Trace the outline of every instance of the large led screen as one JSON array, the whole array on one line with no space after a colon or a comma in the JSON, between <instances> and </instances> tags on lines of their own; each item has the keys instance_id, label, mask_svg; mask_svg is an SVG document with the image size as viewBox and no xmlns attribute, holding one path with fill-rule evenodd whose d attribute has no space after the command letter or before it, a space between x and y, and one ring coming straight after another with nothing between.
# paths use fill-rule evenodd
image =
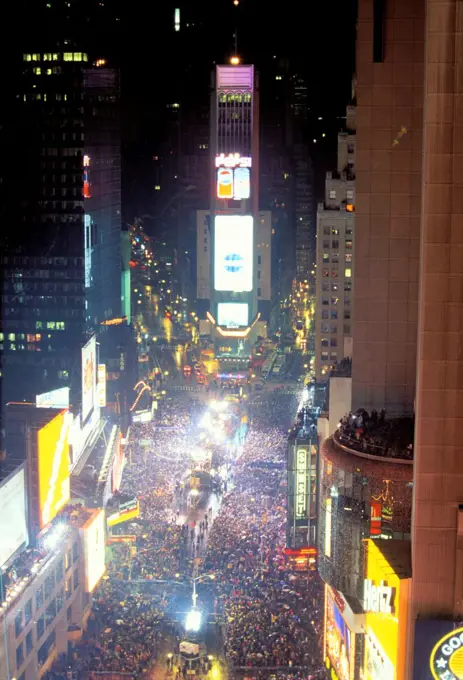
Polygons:
<instances>
[{"instance_id":1,"label":"large led screen","mask_svg":"<svg viewBox=\"0 0 463 680\"><path fill-rule=\"evenodd\" d=\"M23 466L14 473L8 477L0 487L0 569L8 561L21 546L27 543L28 539L26 511L25 473Z\"/></svg>"},{"instance_id":2,"label":"large led screen","mask_svg":"<svg viewBox=\"0 0 463 680\"><path fill-rule=\"evenodd\" d=\"M95 405L96 387L96 373L97 369L96 360L96 336L93 336L87 344L82 349L82 422L84 422Z\"/></svg>"},{"instance_id":3,"label":"large led screen","mask_svg":"<svg viewBox=\"0 0 463 680\"><path fill-rule=\"evenodd\" d=\"M92 515L82 529L84 546L85 571L86 583L85 581L86 592L91 593L96 587L104 574L106 569L105 558L105 546L106 542L105 525L105 515L104 510L101 509L92 511Z\"/></svg>"},{"instance_id":4,"label":"large led screen","mask_svg":"<svg viewBox=\"0 0 463 680\"><path fill-rule=\"evenodd\" d=\"M38 463L39 485L39 523L41 529L52 520L63 506L70 500L70 479L69 434L69 420L67 411L63 411L38 431Z\"/></svg>"},{"instance_id":5,"label":"large led screen","mask_svg":"<svg viewBox=\"0 0 463 680\"><path fill-rule=\"evenodd\" d=\"M218 303L218 325L229 328L247 327L249 322L249 307L247 303Z\"/></svg>"},{"instance_id":6,"label":"large led screen","mask_svg":"<svg viewBox=\"0 0 463 680\"><path fill-rule=\"evenodd\" d=\"M253 287L253 218L249 215L220 215L215 217L214 244L214 258L215 290L231 292L250 292Z\"/></svg>"}]
</instances>

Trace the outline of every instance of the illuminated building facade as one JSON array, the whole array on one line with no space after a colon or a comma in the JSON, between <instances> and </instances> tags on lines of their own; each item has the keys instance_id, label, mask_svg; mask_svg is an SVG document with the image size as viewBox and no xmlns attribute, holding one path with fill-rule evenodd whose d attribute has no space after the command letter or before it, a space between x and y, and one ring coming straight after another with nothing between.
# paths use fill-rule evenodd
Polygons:
<instances>
[{"instance_id":1,"label":"illuminated building facade","mask_svg":"<svg viewBox=\"0 0 463 680\"><path fill-rule=\"evenodd\" d=\"M5 206L5 226L1 238L2 299L3 315L0 331L0 352L4 400L34 400L36 394L71 385L74 377L78 382L79 348L87 327L95 326L102 319L120 314L121 296L120 199L120 172L118 118L118 87L115 72L108 69L91 69L87 53L57 49L52 52L32 52L23 54L23 72L17 99L16 134L21 137L21 167L12 166L11 191Z\"/></svg>"},{"instance_id":2,"label":"illuminated building facade","mask_svg":"<svg viewBox=\"0 0 463 680\"><path fill-rule=\"evenodd\" d=\"M353 272L355 251L355 107L350 105L347 109L346 130L338 133L338 166L336 172L328 172L325 184L325 198L324 203L319 204L317 215L316 320L315 327L315 367L317 380L327 380L331 369L347 357L352 358L353 296L354 277Z\"/></svg>"},{"instance_id":3,"label":"illuminated building facade","mask_svg":"<svg viewBox=\"0 0 463 680\"><path fill-rule=\"evenodd\" d=\"M267 211L259 212L259 104L257 76L253 66L236 64L231 66L216 66L211 105L211 135L210 210L198 212L197 235L197 296L201 301L207 320L201 323L201 332L214 338L217 348L227 346L227 359L235 359L237 369L247 366L251 347L258 333L262 333L270 312L271 218Z\"/></svg>"}]
</instances>

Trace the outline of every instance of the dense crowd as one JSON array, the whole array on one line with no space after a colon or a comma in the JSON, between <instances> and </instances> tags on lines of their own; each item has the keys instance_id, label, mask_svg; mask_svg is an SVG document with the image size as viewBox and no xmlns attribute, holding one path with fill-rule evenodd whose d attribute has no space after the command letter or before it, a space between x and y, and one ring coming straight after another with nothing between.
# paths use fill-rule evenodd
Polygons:
<instances>
[{"instance_id":1,"label":"dense crowd","mask_svg":"<svg viewBox=\"0 0 463 680\"><path fill-rule=\"evenodd\" d=\"M233 490L225 497L210 534L207 554L204 567L216 573L217 607L224 617L226 630L225 650L230 666L254 673L282 672L292 677L301 670L303 678L309 673L324 674L320 656L321 585L315 573L294 574L289 572L286 558L283 552L285 541L285 455L287 431L276 426L278 419L269 399L266 408L254 413L254 422L235 470ZM277 403L277 408L281 408L281 398Z\"/></svg>"},{"instance_id":2,"label":"dense crowd","mask_svg":"<svg viewBox=\"0 0 463 680\"><path fill-rule=\"evenodd\" d=\"M387 419L385 410L368 412L364 408L354 412L350 412L342 418L335 436L338 442L363 453L387 457L395 457L409 459L413 459L413 419L404 417Z\"/></svg>"},{"instance_id":3,"label":"dense crowd","mask_svg":"<svg viewBox=\"0 0 463 680\"><path fill-rule=\"evenodd\" d=\"M91 680L104 671L117 680L122 677L151 678L153 665L162 648L169 613L177 607L175 588L158 584L186 579L199 564L194 558L200 556L200 573L214 573L214 607L229 668L243 669L246 674L268 678L273 674L285 680L302 680L323 673L320 658L320 583L314 573L291 574L283 551L285 540L285 459L289 403L269 394L267 401L250 409L252 425L230 477L221 484L218 497L224 496L216 518L211 507L198 524L186 523L185 496L181 488L190 468L187 448L191 439L191 422L196 421L200 407L191 400L165 402L158 422L133 426L130 458L123 475L122 495L140 498L140 518L120 530L135 537L135 543L114 543L108 572L94 595L94 604L86 631L71 653L58 660L47 679ZM177 678L183 677L179 667Z\"/></svg>"}]
</instances>

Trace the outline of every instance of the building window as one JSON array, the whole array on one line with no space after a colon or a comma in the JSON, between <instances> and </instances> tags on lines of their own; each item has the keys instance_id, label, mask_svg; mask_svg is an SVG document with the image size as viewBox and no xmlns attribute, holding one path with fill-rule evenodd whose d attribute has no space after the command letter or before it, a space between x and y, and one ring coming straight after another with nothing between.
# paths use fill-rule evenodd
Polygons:
<instances>
[{"instance_id":1,"label":"building window","mask_svg":"<svg viewBox=\"0 0 463 680\"><path fill-rule=\"evenodd\" d=\"M352 250L352 240L346 240L345 245L345 249L348 250Z\"/></svg>"},{"instance_id":2,"label":"building window","mask_svg":"<svg viewBox=\"0 0 463 680\"><path fill-rule=\"evenodd\" d=\"M77 540L73 545L73 563L74 563L78 560L79 556L79 546Z\"/></svg>"},{"instance_id":3,"label":"building window","mask_svg":"<svg viewBox=\"0 0 463 680\"><path fill-rule=\"evenodd\" d=\"M352 253L346 253L345 256L345 262L347 263L351 263L352 261Z\"/></svg>"},{"instance_id":4,"label":"building window","mask_svg":"<svg viewBox=\"0 0 463 680\"><path fill-rule=\"evenodd\" d=\"M323 333L327 333L329 332L329 328L328 324L321 324L321 332Z\"/></svg>"},{"instance_id":5,"label":"building window","mask_svg":"<svg viewBox=\"0 0 463 680\"><path fill-rule=\"evenodd\" d=\"M333 334L337 333L337 324L332 324L330 328L330 332Z\"/></svg>"},{"instance_id":6,"label":"building window","mask_svg":"<svg viewBox=\"0 0 463 680\"><path fill-rule=\"evenodd\" d=\"M72 618L72 606L69 606L67 609L66 616L67 614L67 621L70 622Z\"/></svg>"},{"instance_id":7,"label":"building window","mask_svg":"<svg viewBox=\"0 0 463 680\"><path fill-rule=\"evenodd\" d=\"M323 361L327 361L329 356L328 352L324 351L322 352L321 353L321 360Z\"/></svg>"},{"instance_id":8,"label":"building window","mask_svg":"<svg viewBox=\"0 0 463 680\"><path fill-rule=\"evenodd\" d=\"M331 319L336 319L338 318L338 314L337 310L331 310Z\"/></svg>"},{"instance_id":9,"label":"building window","mask_svg":"<svg viewBox=\"0 0 463 680\"><path fill-rule=\"evenodd\" d=\"M258 293L258 297L261 297L262 295L262 289L260 288L258 288L257 293Z\"/></svg>"},{"instance_id":10,"label":"building window","mask_svg":"<svg viewBox=\"0 0 463 680\"><path fill-rule=\"evenodd\" d=\"M64 603L64 590L62 587L58 592L56 598L56 603L57 613L58 613L62 610Z\"/></svg>"},{"instance_id":11,"label":"building window","mask_svg":"<svg viewBox=\"0 0 463 680\"><path fill-rule=\"evenodd\" d=\"M332 257L331 259L332 263L338 263L339 261L339 254L338 252L334 252L332 253Z\"/></svg>"},{"instance_id":12,"label":"building window","mask_svg":"<svg viewBox=\"0 0 463 680\"><path fill-rule=\"evenodd\" d=\"M329 269L323 269L323 277L329 277Z\"/></svg>"},{"instance_id":13,"label":"building window","mask_svg":"<svg viewBox=\"0 0 463 680\"><path fill-rule=\"evenodd\" d=\"M46 625L47 627L51 625L54 620L56 616L56 601L54 598L49 604L46 609L45 614L45 619Z\"/></svg>"},{"instance_id":14,"label":"building window","mask_svg":"<svg viewBox=\"0 0 463 680\"><path fill-rule=\"evenodd\" d=\"M333 235L338 236L339 234L339 229L337 228L332 228L331 232L332 234Z\"/></svg>"},{"instance_id":15,"label":"building window","mask_svg":"<svg viewBox=\"0 0 463 680\"><path fill-rule=\"evenodd\" d=\"M322 338L321 341L321 346L323 347L327 347L329 346L329 342L328 338Z\"/></svg>"},{"instance_id":16,"label":"building window","mask_svg":"<svg viewBox=\"0 0 463 680\"><path fill-rule=\"evenodd\" d=\"M336 250L339 249L339 241L337 240L333 240L331 246L332 244L332 248Z\"/></svg>"},{"instance_id":17,"label":"building window","mask_svg":"<svg viewBox=\"0 0 463 680\"><path fill-rule=\"evenodd\" d=\"M21 642L16 649L16 666L18 670L24 661L24 652L23 643Z\"/></svg>"},{"instance_id":18,"label":"building window","mask_svg":"<svg viewBox=\"0 0 463 680\"><path fill-rule=\"evenodd\" d=\"M26 603L24 611L25 613L25 625L26 625L31 621L32 617L32 599L29 599Z\"/></svg>"},{"instance_id":19,"label":"building window","mask_svg":"<svg viewBox=\"0 0 463 680\"><path fill-rule=\"evenodd\" d=\"M71 598L72 595L71 578L70 578L66 580L65 585L66 598L67 600Z\"/></svg>"},{"instance_id":20,"label":"building window","mask_svg":"<svg viewBox=\"0 0 463 680\"><path fill-rule=\"evenodd\" d=\"M339 284L337 283L332 283L331 286L331 291L333 291L335 292L339 290Z\"/></svg>"},{"instance_id":21,"label":"building window","mask_svg":"<svg viewBox=\"0 0 463 680\"><path fill-rule=\"evenodd\" d=\"M257 260L258 265L261 265L262 264L262 260L261 255L258 255Z\"/></svg>"},{"instance_id":22,"label":"building window","mask_svg":"<svg viewBox=\"0 0 463 680\"><path fill-rule=\"evenodd\" d=\"M352 289L352 282L348 281L346 283L345 281L344 290L346 292L350 292Z\"/></svg>"},{"instance_id":23,"label":"building window","mask_svg":"<svg viewBox=\"0 0 463 680\"><path fill-rule=\"evenodd\" d=\"M322 300L322 305L327 306L329 305L329 298L327 297L323 297Z\"/></svg>"},{"instance_id":24,"label":"building window","mask_svg":"<svg viewBox=\"0 0 463 680\"><path fill-rule=\"evenodd\" d=\"M353 194L354 194L353 190L349 189L346 191L346 195L347 199L353 199Z\"/></svg>"},{"instance_id":25,"label":"building window","mask_svg":"<svg viewBox=\"0 0 463 680\"><path fill-rule=\"evenodd\" d=\"M330 357L331 361L337 361L337 353L335 350L333 353L332 351Z\"/></svg>"},{"instance_id":26,"label":"building window","mask_svg":"<svg viewBox=\"0 0 463 680\"><path fill-rule=\"evenodd\" d=\"M333 347L337 347L337 338L333 337L330 340L330 346Z\"/></svg>"},{"instance_id":27,"label":"building window","mask_svg":"<svg viewBox=\"0 0 463 680\"><path fill-rule=\"evenodd\" d=\"M23 629L23 612L21 609L17 614L15 618L15 634L17 638L21 633Z\"/></svg>"},{"instance_id":28,"label":"building window","mask_svg":"<svg viewBox=\"0 0 463 680\"><path fill-rule=\"evenodd\" d=\"M41 638L44 633L45 629L45 617L43 613L40 618L37 620L36 629L36 633L37 641Z\"/></svg>"},{"instance_id":29,"label":"building window","mask_svg":"<svg viewBox=\"0 0 463 680\"><path fill-rule=\"evenodd\" d=\"M31 652L33 648L33 644L32 631L29 631L26 636L26 656L28 656Z\"/></svg>"},{"instance_id":30,"label":"building window","mask_svg":"<svg viewBox=\"0 0 463 680\"><path fill-rule=\"evenodd\" d=\"M332 199L336 199L336 190L332 189L329 192L329 198Z\"/></svg>"},{"instance_id":31,"label":"building window","mask_svg":"<svg viewBox=\"0 0 463 680\"><path fill-rule=\"evenodd\" d=\"M63 580L64 574L63 562L64 561L60 560L57 566L56 571L56 582L59 583Z\"/></svg>"},{"instance_id":32,"label":"building window","mask_svg":"<svg viewBox=\"0 0 463 680\"><path fill-rule=\"evenodd\" d=\"M328 235L329 237L330 233L330 227L324 227L323 232L324 235Z\"/></svg>"},{"instance_id":33,"label":"building window","mask_svg":"<svg viewBox=\"0 0 463 680\"><path fill-rule=\"evenodd\" d=\"M328 319L329 317L329 311L327 310L322 310L322 319Z\"/></svg>"},{"instance_id":34,"label":"building window","mask_svg":"<svg viewBox=\"0 0 463 680\"><path fill-rule=\"evenodd\" d=\"M41 587L36 591L36 611L40 609L42 606L44 601L43 596L43 586L39 586Z\"/></svg>"},{"instance_id":35,"label":"building window","mask_svg":"<svg viewBox=\"0 0 463 680\"><path fill-rule=\"evenodd\" d=\"M339 301L339 298L337 297L331 297L331 305L337 305Z\"/></svg>"},{"instance_id":36,"label":"building window","mask_svg":"<svg viewBox=\"0 0 463 680\"><path fill-rule=\"evenodd\" d=\"M350 310L345 310L344 313L344 318L345 320L349 320L351 318L351 314Z\"/></svg>"},{"instance_id":37,"label":"building window","mask_svg":"<svg viewBox=\"0 0 463 680\"><path fill-rule=\"evenodd\" d=\"M345 268L345 278L351 278L352 276L352 271L350 267L349 268Z\"/></svg>"},{"instance_id":38,"label":"building window","mask_svg":"<svg viewBox=\"0 0 463 680\"><path fill-rule=\"evenodd\" d=\"M65 568L66 572L71 568L72 564L72 557L71 550L69 549L66 554L64 560L65 558Z\"/></svg>"},{"instance_id":39,"label":"building window","mask_svg":"<svg viewBox=\"0 0 463 680\"><path fill-rule=\"evenodd\" d=\"M331 276L333 278L337 278L338 276L338 271L336 269L332 269Z\"/></svg>"},{"instance_id":40,"label":"building window","mask_svg":"<svg viewBox=\"0 0 463 680\"><path fill-rule=\"evenodd\" d=\"M350 335L350 325L345 324L344 327L344 334L349 335Z\"/></svg>"},{"instance_id":41,"label":"building window","mask_svg":"<svg viewBox=\"0 0 463 680\"><path fill-rule=\"evenodd\" d=\"M330 242L326 240L327 241L323 241L323 249L329 249L330 247Z\"/></svg>"},{"instance_id":42,"label":"building window","mask_svg":"<svg viewBox=\"0 0 463 680\"><path fill-rule=\"evenodd\" d=\"M349 236L353 234L353 229L349 227L346 227L345 233L347 237L348 236Z\"/></svg>"},{"instance_id":43,"label":"building window","mask_svg":"<svg viewBox=\"0 0 463 680\"><path fill-rule=\"evenodd\" d=\"M329 253L323 253L323 263L329 263L330 259Z\"/></svg>"},{"instance_id":44,"label":"building window","mask_svg":"<svg viewBox=\"0 0 463 680\"><path fill-rule=\"evenodd\" d=\"M44 590L45 600L48 600L52 594L55 586L55 576L53 571L47 578L44 585Z\"/></svg>"},{"instance_id":45,"label":"building window","mask_svg":"<svg viewBox=\"0 0 463 680\"><path fill-rule=\"evenodd\" d=\"M39 667L43 666L54 649L55 648L56 638L54 630L47 638L46 640L40 648L38 652L38 661Z\"/></svg>"},{"instance_id":46,"label":"building window","mask_svg":"<svg viewBox=\"0 0 463 680\"><path fill-rule=\"evenodd\" d=\"M260 268L257 272L257 277L259 281L261 277L261 271Z\"/></svg>"},{"instance_id":47,"label":"building window","mask_svg":"<svg viewBox=\"0 0 463 680\"><path fill-rule=\"evenodd\" d=\"M329 283L322 283L322 291L324 292L328 292L329 290Z\"/></svg>"}]
</instances>

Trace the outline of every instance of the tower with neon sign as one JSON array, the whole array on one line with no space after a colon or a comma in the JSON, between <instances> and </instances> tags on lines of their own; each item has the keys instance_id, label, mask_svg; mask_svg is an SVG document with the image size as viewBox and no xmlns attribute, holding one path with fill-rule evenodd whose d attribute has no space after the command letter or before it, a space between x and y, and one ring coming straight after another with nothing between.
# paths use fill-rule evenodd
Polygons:
<instances>
[{"instance_id":1,"label":"tower with neon sign","mask_svg":"<svg viewBox=\"0 0 463 680\"><path fill-rule=\"evenodd\" d=\"M216 355L222 367L241 369L247 365L251 347L258 335L266 334L266 324L270 303L271 217L269 211L259 211L259 97L258 78L253 65L243 65L235 56L228 65L217 66L214 73L211 101L211 128L210 199L209 210L198 212L197 229L198 299L201 322L199 331L214 342Z\"/></svg>"}]
</instances>

